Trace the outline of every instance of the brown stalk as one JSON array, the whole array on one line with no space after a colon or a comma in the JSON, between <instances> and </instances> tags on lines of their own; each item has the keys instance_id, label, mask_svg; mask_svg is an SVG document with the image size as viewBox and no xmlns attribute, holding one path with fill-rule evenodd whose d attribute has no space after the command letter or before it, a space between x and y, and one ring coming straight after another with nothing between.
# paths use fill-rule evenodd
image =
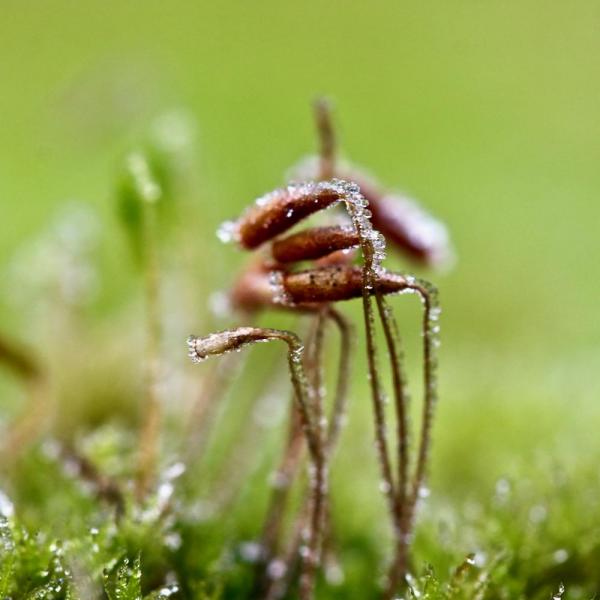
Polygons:
<instances>
[{"instance_id":1,"label":"brown stalk","mask_svg":"<svg viewBox=\"0 0 600 600\"><path fill-rule=\"evenodd\" d=\"M383 477L383 488L388 498L397 544L394 572L390 580L392 586L406 571L406 557L412 518L414 499L414 489L408 499L408 430L404 384L395 322L382 295L399 291L399 277L386 275L374 276L371 265L375 251L369 237L362 234L361 241L365 263L362 269L342 266L308 270L297 273L280 272L278 278L285 303L299 308L356 297L360 293L363 297L368 361L374 407L376 439ZM394 482L385 433L385 415L382 396L382 390L376 364L374 336L374 317L370 297L375 292L379 315L382 322L391 362L396 409L398 418L398 432L399 474L397 488ZM414 482L412 487L421 485L427 456L427 435L421 439L417 471L418 483ZM354 215L355 205L347 203L357 231L365 224ZM302 238L297 235L291 238L294 243L288 242L297 251L303 247ZM431 416L429 408L423 425L427 431L430 426ZM406 279L401 278L402 289L411 288ZM321 239L315 247L328 249ZM273 295L264 287L265 295ZM426 398L425 406L430 406L431 402ZM428 370L431 361L426 360ZM426 377L429 382L430 376L427 372ZM314 246L309 250L314 253Z\"/></svg>"},{"instance_id":2,"label":"brown stalk","mask_svg":"<svg viewBox=\"0 0 600 600\"><path fill-rule=\"evenodd\" d=\"M436 350L439 328L437 324L439 313L439 306L437 302L437 291L434 286L425 281L408 278L406 289L411 290L419 295L424 305L422 332L423 332L424 392L420 435L416 466L411 488L408 493L403 509L401 527L402 536L397 545L395 557L391 565L388 577L388 583L384 597L393 598L400 581L405 577L408 566L408 556L414 525L415 512L420 494L424 484L431 440L431 431L434 410L437 399L437 390L436 373L437 363Z\"/></svg>"},{"instance_id":3,"label":"brown stalk","mask_svg":"<svg viewBox=\"0 0 600 600\"><path fill-rule=\"evenodd\" d=\"M367 261L363 269L363 279L360 289L362 298L367 350L368 370L372 396L375 431L375 437L382 477L382 490L387 500L394 533L396 537L401 527L401 508L398 503L397 491L394 481L387 442L384 398L377 365L373 309L370 295L373 289L372 283L367 279L366 270Z\"/></svg>"},{"instance_id":4,"label":"brown stalk","mask_svg":"<svg viewBox=\"0 0 600 600\"><path fill-rule=\"evenodd\" d=\"M350 377L350 368L353 345L353 328L349 321L338 311L328 305L326 309L327 317L335 323L339 331L340 337L340 348L336 387L334 396L326 439L325 448L329 462L331 460L342 426L346 409L348 384ZM290 582L290 576L294 569L299 553L301 542L300 532L304 526L309 507L305 504L301 511L296 524L296 532L282 562L286 575L280 581L273 581L266 597L280 597L285 594ZM330 505L328 500L325 510L325 520L324 527L329 532L332 526ZM293 468L297 469L298 463Z\"/></svg>"},{"instance_id":5,"label":"brown stalk","mask_svg":"<svg viewBox=\"0 0 600 600\"><path fill-rule=\"evenodd\" d=\"M362 268L350 266L338 266L282 274L281 283L285 294L291 303L299 306L364 297L365 290L371 295L380 296L412 290L421 296L424 304L423 334L424 338L424 397L422 422L415 474L409 491L408 486L408 466L407 423L400 424L400 417L406 418L402 371L398 369L393 372L396 401L403 403L397 408L399 417L399 446L400 460L407 461L399 464L400 475L398 487L390 487L388 482L393 481L391 465L381 428L385 425L382 402L374 404L375 412L376 436L384 480L384 491L389 493L390 508L393 512L397 544L396 553L389 579L390 583L387 597L391 596L399 580L403 579L407 566L407 555L413 523L415 509L425 476L431 437L430 433L436 396L435 370L436 364L435 351L438 309L435 289L431 285L413 278L382 271L375 287L365 288L362 282ZM379 308L384 315L382 319L392 363L399 365L402 358L397 353L395 325L386 303L380 301ZM373 394L381 393L377 372L371 382ZM368 361L373 361L370 343L367 336ZM369 304L366 314L373 318L372 311ZM370 362L369 367L371 375L376 368Z\"/></svg>"},{"instance_id":6,"label":"brown stalk","mask_svg":"<svg viewBox=\"0 0 600 600\"><path fill-rule=\"evenodd\" d=\"M235 224L229 224L228 234L246 248L253 249L281 234L311 214L343 201L354 229L338 227L316 227L273 241L270 253L277 264L262 263L237 293L238 302L260 306L278 305L297 311L316 311L329 303L362 296L370 385L374 412L376 445L396 543L396 548L384 597L390 598L406 572L416 504L424 481L431 437L430 432L436 395L434 350L436 342L438 309L435 303L435 289L424 282L389 273L379 267L385 244L383 236L372 228L370 219L404 253L427 264L437 263L450 253L446 229L413 202L405 198L388 195L377 185L353 169L336 166L336 146L329 105L320 99L315 105L315 116L321 145L319 161L311 174L319 183L296 184L269 194L260 199ZM423 326L425 386L422 421L414 476L410 478L410 455L407 396L398 326L384 296L409 290L420 294L425 305ZM397 425L397 483L394 479L386 435L386 423L383 390L377 365L374 314L371 296L374 296L389 355ZM280 267L300 260L318 260L320 267L294 273ZM361 248L363 259L362 268L350 266L351 248ZM330 178L339 175L361 183L362 192L357 184ZM266 278L268 270L273 270L267 283Z\"/></svg>"},{"instance_id":7,"label":"brown stalk","mask_svg":"<svg viewBox=\"0 0 600 600\"><path fill-rule=\"evenodd\" d=\"M281 532L284 522L285 509L292 486L301 462L304 445L300 416L296 404L292 403L289 416L288 436L279 465L274 474L272 490L261 537L261 559L256 564L254 589L251 597L263 597L269 588L269 565L279 551ZM309 390L316 423L320 423L321 409L317 406L322 403L320 388L323 330L323 322L320 311L312 321L306 340L304 359L304 367L307 374L310 386Z\"/></svg>"},{"instance_id":8,"label":"brown stalk","mask_svg":"<svg viewBox=\"0 0 600 600\"><path fill-rule=\"evenodd\" d=\"M324 98L318 98L314 103L314 112L320 146L320 150L319 154L320 160L319 171L319 179L324 180L331 179L335 176L336 144L335 130L332 123L330 102Z\"/></svg>"},{"instance_id":9,"label":"brown stalk","mask_svg":"<svg viewBox=\"0 0 600 600\"><path fill-rule=\"evenodd\" d=\"M203 338L191 337L188 342L192 359L199 362L210 356L238 350L247 345L259 342L278 340L285 342L288 346L288 364L291 378L313 469L311 476L312 503L310 524L307 542L307 550L303 558L303 569L300 580L300 595L303 600L311 599L313 595L315 578L322 527L323 509L327 492L327 476L325 466L325 457L320 429L310 405L309 386L302 364L303 346L298 337L292 332L280 330L244 327L236 329L223 331Z\"/></svg>"},{"instance_id":10,"label":"brown stalk","mask_svg":"<svg viewBox=\"0 0 600 600\"><path fill-rule=\"evenodd\" d=\"M375 292L376 302L387 346L392 376L392 383L397 423L398 476L396 489L397 523L398 529L395 533L396 555L391 564L395 565L392 576L388 578L391 583L390 588L395 590L397 578L404 577L406 569L406 561L408 533L405 529L407 506L409 455L408 439L409 435L407 416L408 401L405 389L405 377L403 373L400 342L395 320L380 289L376 285ZM385 597L390 595L386 592Z\"/></svg>"},{"instance_id":11,"label":"brown stalk","mask_svg":"<svg viewBox=\"0 0 600 600\"><path fill-rule=\"evenodd\" d=\"M398 466L398 481L396 493L396 518L401 530L396 532L397 546L390 587L394 587L394 581L405 574L411 520L418 490L409 492L408 486L409 452L409 431L407 418L408 400L402 364L400 339L395 319L383 295L382 284L378 278L375 285L375 294L378 312L386 341L390 362L397 420ZM448 253L445 229L415 204L383 194L375 184L360 177L360 186L372 212L373 225L397 246L414 258L426 263L436 263L441 255ZM356 182L356 172L350 171L339 175L335 159L335 139L330 108L326 101L320 100L315 104L315 116L321 144L319 175L321 179L337 175ZM422 485L427 457L428 440L421 439L418 463L414 486ZM430 379L428 371L430 362L427 355L428 347L427 343L424 355L426 390ZM424 409L428 417L423 416L423 430L429 431L431 419L431 409ZM367 344L372 347L372 331L367 327ZM376 363L369 361L369 369L372 377L376 369ZM370 326L369 309L365 304L365 322ZM426 392L424 407L432 406ZM381 426L382 413L376 420L376 427ZM391 481L385 474L385 481ZM430 439L428 432L424 438Z\"/></svg>"},{"instance_id":12,"label":"brown stalk","mask_svg":"<svg viewBox=\"0 0 600 600\"><path fill-rule=\"evenodd\" d=\"M303 184L274 192L261 199L238 220L234 227L234 237L245 247L254 247L284 232L302 219L337 202L344 202L359 240L364 260L362 271L361 288L367 345L368 367L374 411L376 443L383 476L383 488L387 498L395 532L399 532L401 517L393 477L386 437L385 412L383 392L377 367L373 308L370 295L377 278L375 274L379 252L375 249L375 241L382 242L372 229L365 208L367 201L361 196L359 188L354 184L341 181ZM308 281L303 282L303 289L313 296L315 302L326 302L344 299L343 289L337 289L335 277L328 291L338 291L338 295L332 298L316 298L323 283L313 279L314 271L308 272ZM286 286L282 285L283 294L275 300L285 304L295 303L293 299L285 297Z\"/></svg>"},{"instance_id":13,"label":"brown stalk","mask_svg":"<svg viewBox=\"0 0 600 600\"><path fill-rule=\"evenodd\" d=\"M326 100L320 99L315 104L315 118L321 146L319 171L319 178L324 179L336 176L358 182L363 194L368 201L374 227L393 243L414 258L428 264L434 264L442 261L451 253L445 228L416 204L403 198L388 195L379 188L377 184L355 170L338 170L335 158L335 136L330 107ZM398 502L402 511L401 521L403 526L400 533L399 570L402 576L406 568L406 541L410 533L412 516L425 475L429 447L433 405L435 401L434 375L431 370L435 367L431 359L432 337L430 315L430 299L437 294L430 286L426 293L422 288L418 290L425 305L423 330L424 334L424 356L425 400L423 404L422 430L413 489L409 491L408 486L409 450L408 444L409 436L407 417L407 399L397 324L383 296L382 282L378 280L376 284L376 299L391 364L398 428Z\"/></svg>"},{"instance_id":14,"label":"brown stalk","mask_svg":"<svg viewBox=\"0 0 600 600\"><path fill-rule=\"evenodd\" d=\"M330 414L329 424L325 439L325 450L327 461L331 459L343 423L346 407L352 348L353 328L344 316L330 306L326 306L321 309L321 313L335 324L340 334L339 347L339 358L335 391ZM263 545L267 564L276 554L275 540L278 539L281 526L284 506L289 488L297 472L301 455L297 444L292 423L287 447L280 466L277 472L276 481L282 483L274 489L267 519L268 526L264 527L268 534L263 536ZM290 551L286 554L292 557L292 563L283 560L286 572L290 572L297 557L300 543L295 544L295 552ZM307 367L308 372L313 372L322 361L318 349ZM323 330L317 324L315 340L312 346L317 347L323 344L318 340ZM307 514L308 507L305 506L296 526L301 529L304 522L302 515ZM331 519L328 503L325 509L325 528ZM312 386L317 390L320 385L317 377ZM272 582L278 588L282 587L280 583Z\"/></svg>"}]
</instances>

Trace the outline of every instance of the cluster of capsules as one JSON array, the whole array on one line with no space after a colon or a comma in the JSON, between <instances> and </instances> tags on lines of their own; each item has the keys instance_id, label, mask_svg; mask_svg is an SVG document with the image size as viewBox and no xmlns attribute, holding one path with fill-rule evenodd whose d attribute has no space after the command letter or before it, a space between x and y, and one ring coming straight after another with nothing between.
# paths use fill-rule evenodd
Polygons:
<instances>
[{"instance_id":1,"label":"cluster of capsules","mask_svg":"<svg viewBox=\"0 0 600 600\"><path fill-rule=\"evenodd\" d=\"M285 585L268 585L268 580L292 573L293 560L302 559L300 594L304 599L312 597L315 573L321 564L322 546L330 517L327 499L328 462L337 439L344 410L350 358L343 350L349 348L352 327L335 306L342 301L362 298L368 373L375 425L375 439L382 479L381 491L386 495L395 545L383 597L392 598L406 575L416 506L423 493L436 393L436 369L440 311L434 286L412 276L389 271L382 266L386 250L386 241L409 257L429 266L448 260L451 254L445 227L412 201L385 193L376 183L350 167L338 167L333 152L333 137L325 105L318 104L317 117L322 142L321 157L304 162L297 172L311 179L278 189L256 200L237 221L224 223L219 232L220 240L234 242L254 255L235 283L230 294L231 305L245 315L279 307L302 314L315 314L319 324L330 318L342 332L339 376L329 424L325 417L318 370L307 378L308 393L299 409L298 429L305 437L312 466L312 493L309 497L307 525L283 562L276 554L274 539L281 522L269 518L263 536L267 581L259 591L262 597L275 598L283 596ZM406 293L418 294L423 301L423 349L424 395L421 430L413 458L409 441L408 400L398 328L386 297ZM393 460L387 437L385 392L377 365L376 316L381 324L389 357L396 422L396 452ZM314 226L290 233L293 227L317 213L340 204L347 215L337 214L332 224ZM234 349L235 343L212 352L208 338L191 338L188 344L193 361ZM283 332L294 337L290 347L298 363L302 348L294 334ZM255 329L243 343L272 339ZM304 357L305 367L319 362L314 356ZM231 339L237 330L220 333Z\"/></svg>"}]
</instances>

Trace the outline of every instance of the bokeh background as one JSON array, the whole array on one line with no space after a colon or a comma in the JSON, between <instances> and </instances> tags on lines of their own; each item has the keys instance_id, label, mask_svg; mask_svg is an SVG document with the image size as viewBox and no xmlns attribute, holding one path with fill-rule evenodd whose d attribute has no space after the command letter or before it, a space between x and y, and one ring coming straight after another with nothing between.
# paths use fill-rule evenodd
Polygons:
<instances>
[{"instance_id":1,"label":"bokeh background","mask_svg":"<svg viewBox=\"0 0 600 600\"><path fill-rule=\"evenodd\" d=\"M185 262L198 279L193 303L167 302L166 317L178 323L171 335L178 340L182 322L203 334L215 325L206 308L210 294L230 284L243 256L218 241L214 233L220 221L235 216L255 197L281 184L287 167L317 148L309 103L320 93L333 99L343 153L376 173L387 185L411 193L449 226L459 260L451 271L440 273L419 272L439 284L443 307L439 418L436 423L431 491L461 502L472 493L492 492L498 480L529 468L533 478L550 479L554 463L574 469L598 455L600 326L600 201L600 5L595 2L395 2L247 2L61 1L26 3L3 0L0 6L0 328L35 345L32 315L39 298L18 295L29 283L19 258L73 200L92 208L102 234L97 250L99 288L87 313L86 330L113 339L115 356L130 346L120 325L135 317L140 285L115 213L114 183L119 161L163 111L182 110L196 126L193 214L194 261ZM371 433L364 377L357 374L350 424L339 459L349 467L360 460L352 481L358 498L367 502L374 463L369 450ZM408 338L412 381L418 381L417 305L399 310ZM18 411L18 387L2 372L1 403L6 416ZM263 350L253 352L255 378L266 372ZM173 360L185 363L185 347L173 342ZM389 264L402 271L415 269L397 256Z\"/></svg>"}]
</instances>

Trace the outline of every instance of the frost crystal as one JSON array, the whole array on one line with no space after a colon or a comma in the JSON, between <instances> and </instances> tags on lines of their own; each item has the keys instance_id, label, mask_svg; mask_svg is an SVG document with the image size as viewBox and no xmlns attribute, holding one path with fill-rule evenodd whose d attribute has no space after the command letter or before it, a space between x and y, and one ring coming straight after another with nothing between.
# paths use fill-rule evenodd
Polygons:
<instances>
[{"instance_id":1,"label":"frost crystal","mask_svg":"<svg viewBox=\"0 0 600 600\"><path fill-rule=\"evenodd\" d=\"M7 518L10 518L14 516L14 506L12 502L6 494L0 489L0 516Z\"/></svg>"},{"instance_id":2,"label":"frost crystal","mask_svg":"<svg viewBox=\"0 0 600 600\"><path fill-rule=\"evenodd\" d=\"M216 234L219 240L224 243L230 243L238 240L238 227L236 221L224 221L217 230Z\"/></svg>"},{"instance_id":3,"label":"frost crystal","mask_svg":"<svg viewBox=\"0 0 600 600\"><path fill-rule=\"evenodd\" d=\"M272 271L269 275L269 284L273 292L273 303L289 306L294 305L289 295L286 291L284 285L284 277L282 271Z\"/></svg>"}]
</instances>

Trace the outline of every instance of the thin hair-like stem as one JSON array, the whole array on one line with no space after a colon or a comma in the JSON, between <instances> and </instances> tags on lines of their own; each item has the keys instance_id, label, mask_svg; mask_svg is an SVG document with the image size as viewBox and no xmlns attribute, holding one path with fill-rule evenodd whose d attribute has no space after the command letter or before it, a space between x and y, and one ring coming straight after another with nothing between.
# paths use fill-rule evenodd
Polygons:
<instances>
[{"instance_id":1,"label":"thin hair-like stem","mask_svg":"<svg viewBox=\"0 0 600 600\"><path fill-rule=\"evenodd\" d=\"M324 310L325 316L335 324L339 332L339 358L335 393L330 413L329 425L325 442L325 451L327 455L327 461L331 460L345 417L348 394L348 388L353 351L353 327L343 314L328 305ZM290 576L298 559L301 542L300 532L305 522L309 507L305 504L301 510L296 526L296 532L282 562L286 575L279 580L272 582L267 594L266 598L279 598L286 594L290 581ZM324 523L324 531L331 531L331 510L328 496L325 508ZM297 469L297 462L294 469Z\"/></svg>"},{"instance_id":2,"label":"thin hair-like stem","mask_svg":"<svg viewBox=\"0 0 600 600\"><path fill-rule=\"evenodd\" d=\"M144 280L146 311L146 350L144 374L144 393L145 397L144 416L139 439L139 448L138 465L135 490L137 499L142 500L155 478L162 416L162 409L158 391L160 379L160 352L161 334L160 310L159 263L157 253L156 226L156 206L146 202L143 206L143 228L145 247Z\"/></svg>"},{"instance_id":3,"label":"thin hair-like stem","mask_svg":"<svg viewBox=\"0 0 600 600\"><path fill-rule=\"evenodd\" d=\"M424 396L422 410L421 429L414 476L403 507L400 531L401 535L397 541L396 552L388 574L388 581L384 598L393 598L400 581L405 577L408 567L408 554L413 533L415 513L417 505L425 480L431 442L431 431L435 406L437 399L437 384L436 375L437 363L436 348L438 344L439 327L438 322L440 312L436 288L427 282L408 277L404 289L413 291L420 296L424 306L422 330L423 338L423 356Z\"/></svg>"},{"instance_id":4,"label":"thin hair-like stem","mask_svg":"<svg viewBox=\"0 0 600 600\"><path fill-rule=\"evenodd\" d=\"M363 299L363 310L365 325L367 356L369 377L373 406L376 446L379 459L382 477L382 484L381 488L386 497L394 531L398 531L400 526L400 517L398 511L396 489L393 476L387 441L385 411L384 399L376 361L376 352L373 311L369 296Z\"/></svg>"},{"instance_id":5,"label":"thin hair-like stem","mask_svg":"<svg viewBox=\"0 0 600 600\"><path fill-rule=\"evenodd\" d=\"M420 441L417 457L416 471L413 484L412 494L409 505L410 509L409 515L411 519L425 480L431 442L431 431L435 406L437 402L437 356L436 349L439 343L438 337L439 331L438 323L440 310L437 298L437 291L434 286L423 281L419 281L414 286L415 291L419 294L424 305L423 328L424 397Z\"/></svg>"},{"instance_id":6,"label":"thin hair-like stem","mask_svg":"<svg viewBox=\"0 0 600 600\"><path fill-rule=\"evenodd\" d=\"M371 295L376 284L378 267L374 265L376 253L373 240L381 241L372 228L368 219L362 218L362 211L355 206L346 204L361 242L361 248L364 262L363 267L361 292L363 303L368 368L374 414L376 443L382 475L382 490L386 497L394 534L398 535L401 528L401 517L397 491L393 476L392 468L387 441L385 410L385 403L377 363L376 337L373 308L371 300Z\"/></svg>"},{"instance_id":7,"label":"thin hair-like stem","mask_svg":"<svg viewBox=\"0 0 600 600\"><path fill-rule=\"evenodd\" d=\"M376 290L375 297L390 359L396 413L397 418L398 466L398 487L397 491L399 504L403 507L405 503L408 491L409 445L409 433L407 409L408 405L408 399L406 391L406 380L402 366L402 356L396 322L385 298Z\"/></svg>"},{"instance_id":8,"label":"thin hair-like stem","mask_svg":"<svg viewBox=\"0 0 600 600\"><path fill-rule=\"evenodd\" d=\"M304 600L313 598L316 570L318 565L320 540L322 533L323 510L327 491L327 477L323 444L319 426L311 409L309 386L303 366L303 357L304 347L296 334L282 330L243 327L237 329L224 331L210 335L204 338L190 337L188 341L189 353L193 360L200 361L212 355L218 355L240 349L244 346L258 342L277 340L284 341L288 346L288 366L293 387L312 464L311 483L312 502L310 524L308 530L306 551L303 556L303 567L300 579L300 597Z\"/></svg>"},{"instance_id":9,"label":"thin hair-like stem","mask_svg":"<svg viewBox=\"0 0 600 600\"><path fill-rule=\"evenodd\" d=\"M389 356L392 378L397 425L398 476L396 492L397 520L397 527L394 533L395 549L390 573L388 577L388 586L383 598L393 598L398 581L404 577L406 573L409 533L406 529L410 526L405 516L408 511L407 500L408 496L409 442L408 415L407 416L408 402L405 386L405 377L403 372L400 342L395 319L383 295L376 288L375 295L380 319L385 338Z\"/></svg>"},{"instance_id":10,"label":"thin hair-like stem","mask_svg":"<svg viewBox=\"0 0 600 600\"><path fill-rule=\"evenodd\" d=\"M301 462L304 448L300 415L296 403L291 403L288 421L288 435L280 462L274 474L271 494L261 537L261 559L256 564L254 585L252 597L263 597L270 589L269 565L278 553L286 506L290 492ZM304 360L304 366L310 385L310 396L314 401L311 408L314 412L316 422L319 423L322 416L322 408L317 407L322 404L321 384L322 372L322 351L324 328L323 311L319 310L311 320L310 327L306 337Z\"/></svg>"},{"instance_id":11,"label":"thin hair-like stem","mask_svg":"<svg viewBox=\"0 0 600 600\"><path fill-rule=\"evenodd\" d=\"M325 306L322 310L323 315L335 325L339 333L339 360L337 370L337 377L334 396L330 412L329 424L326 435L324 450L326 454L327 462L331 460L345 418L353 345L353 327L343 314L330 306ZM281 503L285 502L289 488L298 468L301 455L293 444L294 436L290 433L287 450L281 465L277 472L276 482L281 482L281 490L278 485L273 493ZM287 574L291 573L298 556L301 543L301 538L297 535L293 538L297 541L286 554L289 558L287 560L281 559ZM290 577L284 577L282 581L273 581L268 589L275 588L277 597L286 592ZM268 515L277 510L279 519L276 523L278 531L281 526L281 518L283 514L283 506L271 503ZM330 529L331 512L328 497L324 512L324 530ZM267 560L275 555L273 543L267 544L263 535L263 545ZM304 505L295 528L301 530L309 507ZM272 537L275 533L272 527L275 522L273 517L269 522L270 526L268 530ZM286 455L296 459L292 462L284 460ZM272 592L267 591L267 598ZM284 497L283 491L287 492Z\"/></svg>"},{"instance_id":12,"label":"thin hair-like stem","mask_svg":"<svg viewBox=\"0 0 600 600\"><path fill-rule=\"evenodd\" d=\"M312 351L309 355L310 365L307 371L310 375L310 387L313 403L313 411L316 425L319 430L319 438L323 440L324 452L326 454L326 428L327 420L324 414L324 407L323 407L325 391L323 379L324 375L323 370L323 360L325 328L327 321L327 307L323 307L317 313L315 320L315 328ZM325 454L325 461L327 457Z\"/></svg>"},{"instance_id":13,"label":"thin hair-like stem","mask_svg":"<svg viewBox=\"0 0 600 600\"><path fill-rule=\"evenodd\" d=\"M387 294L413 290L422 294L422 290L412 277L391 274L380 267L385 254L385 238L373 228L367 200L356 183L335 179L330 181L310 182L292 185L262 197L234 223L228 225L228 238L237 240L244 248L252 249L282 234L306 217L340 202L344 203L354 229L354 236L340 230L320 228L287 237L274 245L275 254L292 263L301 258L315 258L339 250L342 246L359 243L363 258L362 268L341 264L295 272L277 269L270 274L270 290L262 285L253 287L253 302L278 304L300 310L313 310L320 305L362 296L366 339L367 359L375 426L375 440L382 476L381 489L385 493L392 524L396 549L385 597L390 599L398 580L406 573L415 507L425 476L435 395L434 328L429 310L426 316L424 362L425 391L422 425L414 476L410 487L410 463L407 396L402 368L402 356L396 322L384 298ZM398 473L395 481L386 434L386 415L384 393L378 368L374 309L372 295L376 298L377 311L384 333L391 364L395 410L397 418Z\"/></svg>"},{"instance_id":14,"label":"thin hair-like stem","mask_svg":"<svg viewBox=\"0 0 600 600\"><path fill-rule=\"evenodd\" d=\"M320 455L314 466L315 472L310 475L311 479L316 478L317 493L313 493L313 508L311 515L307 546L303 554L309 554L300 578L300 597L305 598L313 597L314 589L314 583L317 567L320 563L321 555L321 544L324 526L324 519L327 502L327 472L328 468L326 446L324 439L323 390L323 349L325 325L325 314L321 309L316 317L315 328L312 351L310 355L310 368L309 397L312 402L312 410L316 435L319 441L320 449ZM318 532L318 537L314 536L311 541L310 532Z\"/></svg>"},{"instance_id":15,"label":"thin hair-like stem","mask_svg":"<svg viewBox=\"0 0 600 600\"><path fill-rule=\"evenodd\" d=\"M319 178L323 180L333 178L335 173L336 141L335 130L332 123L331 110L330 102L325 98L318 98L314 103L314 112L320 145L319 156L320 157Z\"/></svg>"},{"instance_id":16,"label":"thin hair-like stem","mask_svg":"<svg viewBox=\"0 0 600 600\"><path fill-rule=\"evenodd\" d=\"M342 313L331 307L327 307L327 316L334 322L338 329L340 337L336 387L334 397L326 440L326 449L329 456L331 455L337 443L345 419L348 396L348 390L351 374L351 366L353 353L354 339L354 328L348 319Z\"/></svg>"}]
</instances>

